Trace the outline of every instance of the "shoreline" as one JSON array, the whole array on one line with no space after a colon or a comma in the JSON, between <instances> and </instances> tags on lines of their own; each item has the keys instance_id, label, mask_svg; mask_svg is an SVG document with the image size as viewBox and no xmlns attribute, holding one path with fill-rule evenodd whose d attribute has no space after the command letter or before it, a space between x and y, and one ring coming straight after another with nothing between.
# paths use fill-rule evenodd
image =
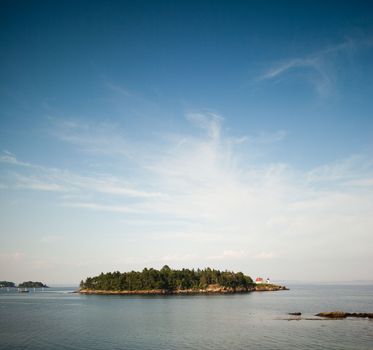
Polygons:
<instances>
[{"instance_id":1,"label":"shoreline","mask_svg":"<svg viewBox=\"0 0 373 350\"><path fill-rule=\"evenodd\" d=\"M163 289L143 290L103 290L83 289L76 291L76 293L86 295L201 295L224 294L240 294L254 292L260 292L277 291L290 290L284 286L274 285L270 285L255 285L251 287L247 288L243 288L215 287L210 287L203 289L190 289L168 290Z\"/></svg>"}]
</instances>

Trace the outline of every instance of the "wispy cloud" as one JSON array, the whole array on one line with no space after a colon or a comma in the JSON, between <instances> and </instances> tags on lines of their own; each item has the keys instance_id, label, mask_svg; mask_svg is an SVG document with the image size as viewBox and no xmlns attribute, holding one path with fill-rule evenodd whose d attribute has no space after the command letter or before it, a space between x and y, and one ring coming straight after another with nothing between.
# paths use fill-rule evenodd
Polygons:
<instances>
[{"instance_id":1,"label":"wispy cloud","mask_svg":"<svg viewBox=\"0 0 373 350\"><path fill-rule=\"evenodd\" d=\"M363 40L355 39L348 39L338 44L330 46L318 51L302 57L289 58L275 64L258 77L256 81L268 81L278 79L285 76L289 73L294 72L301 72L300 78L307 81L312 85L319 96L326 97L330 95L334 90L337 78L334 67L334 64L340 55L349 55L356 52L359 49L370 48L372 45L372 40L368 38Z\"/></svg>"},{"instance_id":2,"label":"wispy cloud","mask_svg":"<svg viewBox=\"0 0 373 350\"><path fill-rule=\"evenodd\" d=\"M79 208L88 209L98 211L110 212L123 213L141 213L141 211L132 208L127 206L119 206L107 205L89 202L68 202L64 204L64 205L68 207Z\"/></svg>"},{"instance_id":3,"label":"wispy cloud","mask_svg":"<svg viewBox=\"0 0 373 350\"><path fill-rule=\"evenodd\" d=\"M310 183L325 183L329 184L332 182L336 185L342 184L343 185L358 183L367 185L371 182L365 180L369 179L372 174L373 164L373 160L367 156L361 155L355 155L335 161L331 163L322 165L310 170L307 174L306 180Z\"/></svg>"},{"instance_id":4,"label":"wispy cloud","mask_svg":"<svg viewBox=\"0 0 373 350\"><path fill-rule=\"evenodd\" d=\"M196 126L207 131L208 135L210 136L212 140L218 140L220 136L221 129L221 125L224 119L219 115L215 113L211 112L207 112L201 113L194 112L192 113L187 113L186 116L188 120Z\"/></svg>"},{"instance_id":5,"label":"wispy cloud","mask_svg":"<svg viewBox=\"0 0 373 350\"><path fill-rule=\"evenodd\" d=\"M127 89L124 88L124 87L106 79L105 82L105 84L106 88L115 93L119 94L124 97L134 97L134 94Z\"/></svg>"},{"instance_id":6,"label":"wispy cloud","mask_svg":"<svg viewBox=\"0 0 373 350\"><path fill-rule=\"evenodd\" d=\"M38 178L33 177L28 177L17 174L15 175L16 181L16 188L23 189L37 190L42 191L63 192L67 190L65 186L62 184L55 183L51 182L47 182Z\"/></svg>"},{"instance_id":7,"label":"wispy cloud","mask_svg":"<svg viewBox=\"0 0 373 350\"><path fill-rule=\"evenodd\" d=\"M294 59L291 59L278 64L268 70L261 76L260 76L259 80L267 80L275 78L284 73L292 69L299 68L308 68L317 69L319 63L317 58L298 58Z\"/></svg>"},{"instance_id":8,"label":"wispy cloud","mask_svg":"<svg viewBox=\"0 0 373 350\"><path fill-rule=\"evenodd\" d=\"M13 187L34 190L76 193L93 192L117 196L136 198L154 198L165 197L166 194L156 191L147 191L138 189L128 184L128 180L119 179L111 175L103 174L80 175L80 174L62 169L48 167L21 161L18 160L15 155L4 152L0 156L0 162L7 163L13 166L22 168L26 168L26 172L21 173L13 172Z\"/></svg>"},{"instance_id":9,"label":"wispy cloud","mask_svg":"<svg viewBox=\"0 0 373 350\"><path fill-rule=\"evenodd\" d=\"M14 154L6 150L4 150L0 156L0 162L9 164L22 166L29 167L35 167L31 164L26 162L22 162L18 160Z\"/></svg>"},{"instance_id":10,"label":"wispy cloud","mask_svg":"<svg viewBox=\"0 0 373 350\"><path fill-rule=\"evenodd\" d=\"M292 71L302 71L301 79L308 81L313 86L315 90L320 96L325 97L331 93L333 87L335 76L329 62L327 63L324 59L325 54L321 52L309 57L286 60L272 67L259 77L258 81L273 80L279 78Z\"/></svg>"}]
</instances>

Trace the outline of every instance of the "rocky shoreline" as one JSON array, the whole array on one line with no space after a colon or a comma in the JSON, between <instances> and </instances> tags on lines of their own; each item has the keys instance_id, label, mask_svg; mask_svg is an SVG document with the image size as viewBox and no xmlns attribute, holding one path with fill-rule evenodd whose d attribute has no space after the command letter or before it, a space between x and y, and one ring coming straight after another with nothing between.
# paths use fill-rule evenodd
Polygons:
<instances>
[{"instance_id":1,"label":"rocky shoreline","mask_svg":"<svg viewBox=\"0 0 373 350\"><path fill-rule=\"evenodd\" d=\"M259 284L255 286L254 287L253 291L261 292L272 291L281 291L288 290L290 289L284 286L277 285L271 284Z\"/></svg>"},{"instance_id":2,"label":"rocky shoreline","mask_svg":"<svg viewBox=\"0 0 373 350\"><path fill-rule=\"evenodd\" d=\"M349 317L362 318L373 318L373 313L351 313L340 311L334 311L330 312L322 312L315 315L315 316L333 319L341 319Z\"/></svg>"},{"instance_id":3,"label":"rocky shoreline","mask_svg":"<svg viewBox=\"0 0 373 350\"><path fill-rule=\"evenodd\" d=\"M266 285L258 285L246 288L234 288L224 287L216 285L211 285L206 288L202 289L189 289L167 290L163 289L143 290L104 290L82 289L78 290L77 293L85 295L177 295L218 294L227 294L244 293L255 292L276 291L289 290L285 286L273 285L274 284Z\"/></svg>"}]
</instances>

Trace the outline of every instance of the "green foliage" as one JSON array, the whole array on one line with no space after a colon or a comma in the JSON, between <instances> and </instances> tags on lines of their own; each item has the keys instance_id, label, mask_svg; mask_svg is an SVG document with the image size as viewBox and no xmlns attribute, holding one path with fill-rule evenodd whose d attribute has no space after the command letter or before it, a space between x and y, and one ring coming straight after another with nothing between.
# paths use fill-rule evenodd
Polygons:
<instances>
[{"instance_id":1,"label":"green foliage","mask_svg":"<svg viewBox=\"0 0 373 350\"><path fill-rule=\"evenodd\" d=\"M15 283L14 282L4 281L0 281L0 287L14 288L15 287Z\"/></svg>"},{"instance_id":2,"label":"green foliage","mask_svg":"<svg viewBox=\"0 0 373 350\"><path fill-rule=\"evenodd\" d=\"M114 272L102 273L98 276L94 277L88 277L85 281L81 281L80 286L81 289L101 290L112 290L116 291L123 290L128 290L132 291L139 290L153 290L160 289L169 291L191 289L204 289L213 284L219 285L225 287L229 287L234 289L240 287L246 288L254 284L250 276L246 276L241 272L236 273L229 271L221 271L208 268L202 270L198 269L196 270L192 269L172 270L166 265L160 270L144 268L142 272L133 271L122 273L118 271Z\"/></svg>"},{"instance_id":3,"label":"green foliage","mask_svg":"<svg viewBox=\"0 0 373 350\"><path fill-rule=\"evenodd\" d=\"M24 282L18 285L19 288L49 288L46 285L41 282L40 282L26 281L28 282Z\"/></svg>"}]
</instances>

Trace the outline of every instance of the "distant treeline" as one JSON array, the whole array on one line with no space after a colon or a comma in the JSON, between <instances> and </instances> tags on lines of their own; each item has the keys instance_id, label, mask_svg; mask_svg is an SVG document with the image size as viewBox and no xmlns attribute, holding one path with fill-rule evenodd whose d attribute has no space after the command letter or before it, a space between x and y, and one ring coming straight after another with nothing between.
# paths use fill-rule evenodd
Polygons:
<instances>
[{"instance_id":1,"label":"distant treeline","mask_svg":"<svg viewBox=\"0 0 373 350\"><path fill-rule=\"evenodd\" d=\"M250 277L245 275L241 272L236 273L228 271L221 271L209 268L193 270L186 269L176 270L171 269L166 265L160 270L144 268L142 272L133 271L124 273L116 272L102 273L98 276L94 277L88 277L85 281L81 281L80 286L81 289L99 290L112 290L116 291L123 290L152 290L159 289L171 291L175 290L196 289L207 288L208 285L217 284L224 287L235 288L241 287L246 288L253 285L253 281Z\"/></svg>"},{"instance_id":2,"label":"distant treeline","mask_svg":"<svg viewBox=\"0 0 373 350\"><path fill-rule=\"evenodd\" d=\"M48 288L48 286L47 286L41 282L26 281L28 282L24 282L18 285L18 288ZM0 281L0 287L14 288L17 287L14 282L4 281Z\"/></svg>"}]
</instances>

